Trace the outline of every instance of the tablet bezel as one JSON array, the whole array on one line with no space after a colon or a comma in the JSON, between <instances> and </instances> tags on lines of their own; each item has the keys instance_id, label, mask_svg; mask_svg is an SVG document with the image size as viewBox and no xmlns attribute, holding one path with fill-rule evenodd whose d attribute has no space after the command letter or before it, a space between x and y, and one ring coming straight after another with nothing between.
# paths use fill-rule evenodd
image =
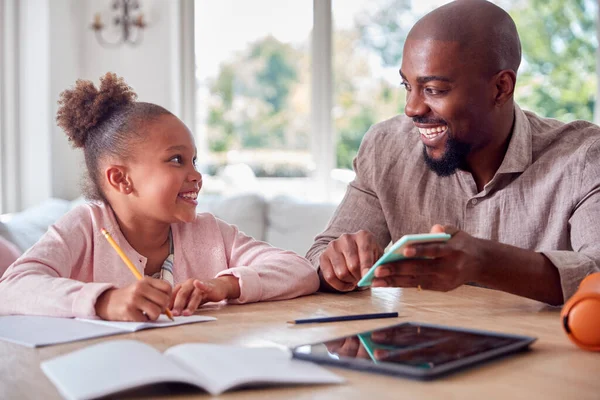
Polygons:
<instances>
[{"instance_id":1,"label":"tablet bezel","mask_svg":"<svg viewBox=\"0 0 600 400\"><path fill-rule=\"evenodd\" d=\"M410 321L348 335L329 340L297 346L292 349L293 358L324 364L361 371L425 380L434 379L452 373L464 370L490 360L518 352L528 350L530 345L537 339L533 337L488 331L414 322ZM404 325L411 325L417 327L434 328L466 333L477 334L502 338L508 338L518 340L508 345L449 362L427 369L405 365L385 362L376 363L371 360L341 356L337 359L329 356L322 356L304 352L300 349L306 346L324 345L324 343L369 333L376 331L398 327Z\"/></svg>"}]
</instances>

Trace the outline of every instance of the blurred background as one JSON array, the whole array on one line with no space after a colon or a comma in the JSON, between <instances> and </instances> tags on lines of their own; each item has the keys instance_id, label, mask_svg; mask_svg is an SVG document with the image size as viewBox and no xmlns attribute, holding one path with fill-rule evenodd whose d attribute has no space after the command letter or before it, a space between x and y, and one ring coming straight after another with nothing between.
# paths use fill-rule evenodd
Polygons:
<instances>
[{"instance_id":1,"label":"blurred background","mask_svg":"<svg viewBox=\"0 0 600 400\"><path fill-rule=\"evenodd\" d=\"M80 152L72 149L55 122L58 94L80 78L96 81L107 71L117 72L137 91L140 100L160 104L181 118L195 134L200 168L204 175L203 194L219 196L252 191L266 197L285 195L308 200L338 202L353 177L352 162L365 131L373 124L403 112L405 97L398 74L405 36L415 21L432 9L448 2L439 0L201 0L0 0L0 213L15 212L53 197L71 200L78 197L83 164ZM522 108L565 121L580 119L599 122L600 112L596 103L598 85L598 0L494 0L514 17L523 44L523 60L518 76L516 99Z\"/></svg>"}]
</instances>

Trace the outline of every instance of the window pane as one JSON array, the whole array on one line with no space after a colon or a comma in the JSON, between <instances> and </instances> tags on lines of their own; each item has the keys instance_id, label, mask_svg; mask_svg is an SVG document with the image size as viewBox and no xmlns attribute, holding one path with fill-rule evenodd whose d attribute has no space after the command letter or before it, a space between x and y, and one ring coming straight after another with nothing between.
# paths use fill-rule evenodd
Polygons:
<instances>
[{"instance_id":1,"label":"window pane","mask_svg":"<svg viewBox=\"0 0 600 400\"><path fill-rule=\"evenodd\" d=\"M371 125L383 121L403 112L405 101L405 94L400 85L399 70L405 37L412 26L420 17L434 8L450 1L372 0L333 0L334 52L334 106L333 115L337 141L337 167L343 169L352 169L352 161L355 156L363 136Z\"/></svg>"},{"instance_id":2,"label":"window pane","mask_svg":"<svg viewBox=\"0 0 600 400\"><path fill-rule=\"evenodd\" d=\"M536 112L542 116L555 118L568 122L576 119L593 120L593 116L597 90L596 53L598 45L596 31L596 20L598 13L598 0L565 1L561 0L512 0L508 10L516 22L522 45L523 58L519 71L517 81L516 100L521 107Z\"/></svg>"},{"instance_id":3,"label":"window pane","mask_svg":"<svg viewBox=\"0 0 600 400\"><path fill-rule=\"evenodd\" d=\"M197 127L199 162L205 173L205 191L212 192L256 188L268 195L301 191L314 167L310 149L310 36L312 25L312 1L308 0L196 1Z\"/></svg>"},{"instance_id":4,"label":"window pane","mask_svg":"<svg viewBox=\"0 0 600 400\"><path fill-rule=\"evenodd\" d=\"M337 164L339 168L350 168L361 140L369 126L403 112L406 92L401 88L398 74L404 41L409 30L418 19L435 8L449 2L448 0L333 0L334 38L334 122L337 138ZM509 12L514 19L522 42L523 59L518 74L515 98L520 106L544 116L569 121L576 119L592 120L597 89L596 57L597 41L595 22L598 14L598 0L582 0L567 2L563 0L498 0L493 2Z\"/></svg>"}]
</instances>

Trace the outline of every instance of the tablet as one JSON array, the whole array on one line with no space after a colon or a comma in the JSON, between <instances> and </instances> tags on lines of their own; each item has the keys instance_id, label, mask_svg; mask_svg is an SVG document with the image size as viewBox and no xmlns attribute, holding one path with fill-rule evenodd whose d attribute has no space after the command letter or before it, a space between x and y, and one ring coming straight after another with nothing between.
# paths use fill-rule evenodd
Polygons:
<instances>
[{"instance_id":1,"label":"tablet","mask_svg":"<svg viewBox=\"0 0 600 400\"><path fill-rule=\"evenodd\" d=\"M299 346L292 350L295 358L341 367L364 371L426 380L435 378L464 369L489 360L527 349L537 338L482 331L409 322L324 342Z\"/></svg>"},{"instance_id":2,"label":"tablet","mask_svg":"<svg viewBox=\"0 0 600 400\"><path fill-rule=\"evenodd\" d=\"M374 274L377 267L383 264L398 261L406 258L403 254L405 247L412 244L427 243L444 242L450 239L451 235L444 233L430 233L426 234L417 234L405 235L393 244L375 263L357 284L360 287L370 286L374 278Z\"/></svg>"}]
</instances>

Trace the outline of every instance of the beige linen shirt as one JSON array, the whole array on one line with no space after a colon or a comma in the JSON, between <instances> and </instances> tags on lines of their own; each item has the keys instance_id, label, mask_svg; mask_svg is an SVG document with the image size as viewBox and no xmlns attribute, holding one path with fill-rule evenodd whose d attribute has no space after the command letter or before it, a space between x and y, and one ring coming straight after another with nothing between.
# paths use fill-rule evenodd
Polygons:
<instances>
[{"instance_id":1,"label":"beige linen shirt","mask_svg":"<svg viewBox=\"0 0 600 400\"><path fill-rule=\"evenodd\" d=\"M425 165L419 134L411 119L401 115L375 125L366 133L354 163L357 178L349 184L345 197L323 233L317 236L306 257L318 268L320 256L329 242L344 233L352 233L362 229L372 232L382 248L406 234L429 232L433 224L450 224L476 237L492 240L543 253L558 269L565 301L572 295L586 275L600 270L600 128L588 122L578 121L567 124L551 119L544 119L515 107L515 124L505 158L491 181L479 193L471 173L462 170L448 177L439 177Z\"/></svg>"}]
</instances>

